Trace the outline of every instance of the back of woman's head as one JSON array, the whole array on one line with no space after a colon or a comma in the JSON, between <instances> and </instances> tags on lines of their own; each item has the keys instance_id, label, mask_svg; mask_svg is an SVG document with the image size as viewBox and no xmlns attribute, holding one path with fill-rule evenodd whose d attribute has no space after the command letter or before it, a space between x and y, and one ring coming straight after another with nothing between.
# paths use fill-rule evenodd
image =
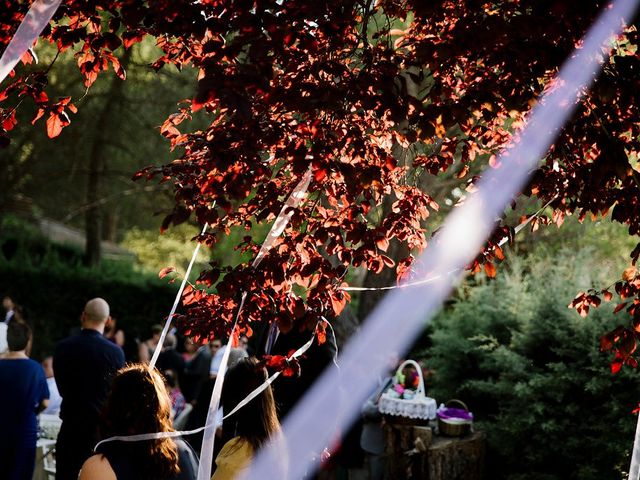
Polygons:
<instances>
[{"instance_id":1,"label":"back of woman's head","mask_svg":"<svg viewBox=\"0 0 640 480\"><path fill-rule=\"evenodd\" d=\"M25 350L32 338L32 331L28 324L19 320L15 319L9 323L7 331L7 342L9 350L15 352Z\"/></svg>"},{"instance_id":2,"label":"back of woman's head","mask_svg":"<svg viewBox=\"0 0 640 480\"><path fill-rule=\"evenodd\" d=\"M224 429L231 428L234 436L238 436L248 441L256 451L274 434L279 431L280 427L277 417L274 400L271 388L269 385L264 391L228 419L225 423ZM222 397L224 413L230 412L250 393L267 380L267 370L253 357L241 359L238 363L229 369L225 377Z\"/></svg>"},{"instance_id":3,"label":"back of woman's head","mask_svg":"<svg viewBox=\"0 0 640 480\"><path fill-rule=\"evenodd\" d=\"M101 429L102 439L114 436L160 432L173 430L170 417L171 405L162 376L154 369L142 364L130 364L121 369L113 379L111 391L103 410ZM145 466L145 474L150 478L164 478L179 472L177 448L172 439L159 439L130 443L132 454L135 450L136 460Z\"/></svg>"}]
</instances>

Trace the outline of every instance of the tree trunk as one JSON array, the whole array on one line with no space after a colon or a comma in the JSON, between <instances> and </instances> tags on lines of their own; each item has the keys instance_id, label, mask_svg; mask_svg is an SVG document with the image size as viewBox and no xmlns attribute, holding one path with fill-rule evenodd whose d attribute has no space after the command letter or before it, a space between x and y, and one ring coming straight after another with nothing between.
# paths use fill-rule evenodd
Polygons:
<instances>
[{"instance_id":1,"label":"tree trunk","mask_svg":"<svg viewBox=\"0 0 640 480\"><path fill-rule=\"evenodd\" d=\"M115 243L117 239L117 226L119 217L117 212L115 210L111 210L106 212L104 225L104 229L103 240L110 242Z\"/></svg>"},{"instance_id":2,"label":"tree trunk","mask_svg":"<svg viewBox=\"0 0 640 480\"><path fill-rule=\"evenodd\" d=\"M106 136L114 109L121 100L124 82L114 75L107 93L104 106L97 119L95 127L95 137L91 148L88 169L88 178L86 198L86 202L89 207L85 215L85 233L86 237L85 260L85 266L99 266L101 259L102 223L102 210L99 199L101 198L101 177L105 170L109 140ZM131 50L127 50L120 61L122 66L126 69L130 60Z\"/></svg>"}]
</instances>

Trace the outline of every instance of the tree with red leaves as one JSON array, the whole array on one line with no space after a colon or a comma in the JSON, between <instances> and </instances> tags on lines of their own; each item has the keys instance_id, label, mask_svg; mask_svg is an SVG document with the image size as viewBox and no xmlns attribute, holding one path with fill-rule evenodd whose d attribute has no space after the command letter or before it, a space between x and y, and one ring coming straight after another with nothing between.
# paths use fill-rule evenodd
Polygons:
<instances>
[{"instance_id":1,"label":"tree with red leaves","mask_svg":"<svg viewBox=\"0 0 640 480\"><path fill-rule=\"evenodd\" d=\"M413 258L430 241L425 220L439 209L436 192L445 178L448 189L471 190L483 168L499 168L496 157L523 125L532 106L606 2L566 0L477 1L353 0L332 1L130 0L65 1L42 37L62 50L73 48L87 87L109 68L124 79L120 52L148 35L155 37L163 53L151 66L157 70L168 64L199 71L193 97L184 101L159 130L183 155L169 165L148 167L135 176L171 182L175 192L175 209L163 220L163 229L193 217L211 228L197 240L212 246L233 227L245 228L248 234L237 248L256 253L262 240L251 235L254 225L272 222L291 191L310 167L314 176L306 199L293 213L289 226L257 269L246 263L210 267L184 296L184 328L188 334L210 337L228 333L244 291L249 297L240 320L240 331L248 331L248 320L315 321L338 316L350 298L343 288L348 271L362 267L373 273L394 272L397 279L410 278ZM612 209L613 220L629 225L629 234L637 234L640 221L638 170L638 29L631 24L616 42L613 57L605 60L604 71L562 132L523 194L549 202L554 214L535 221L560 225L567 214L602 216ZM48 99L46 70L23 75L18 74L0 90L0 142L9 143L18 108L27 98L38 106L36 118L45 117L50 137L59 134L74 110L72 99ZM495 263L504 257L498 241L513 236L513 226L502 222L469 270L495 276ZM0 44L6 45L29 6L5 0L0 11ZM623 363L630 363L637 341L635 329L624 329L603 340L603 348L615 348ZM615 288L632 316L640 299L640 275L629 270ZM205 130L183 131L185 123L197 110L205 110L211 122ZM599 302L599 291L577 297L572 304L582 312ZM640 247L631 254L634 264Z\"/></svg>"}]
</instances>

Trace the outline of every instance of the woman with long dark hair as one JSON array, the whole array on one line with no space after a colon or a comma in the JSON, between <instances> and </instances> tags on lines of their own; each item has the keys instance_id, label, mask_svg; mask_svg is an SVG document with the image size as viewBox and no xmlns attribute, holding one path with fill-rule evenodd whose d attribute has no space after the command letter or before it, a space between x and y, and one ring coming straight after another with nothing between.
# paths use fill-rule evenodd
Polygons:
<instances>
[{"instance_id":1,"label":"woman with long dark hair","mask_svg":"<svg viewBox=\"0 0 640 480\"><path fill-rule=\"evenodd\" d=\"M280 426L277 416L274 398L270 385L265 390L234 414L224 421L223 428L223 435L227 438L233 437L226 442L216 459L217 468L211 480L230 480L235 478L248 467L254 455L263 445L279 436L280 432ZM254 357L242 359L234 366L229 369L225 377L222 396L223 409L225 413L230 412L250 393L267 380L267 371Z\"/></svg>"},{"instance_id":2,"label":"woman with long dark hair","mask_svg":"<svg viewBox=\"0 0 640 480\"><path fill-rule=\"evenodd\" d=\"M115 440L99 444L94 456L90 457L83 466L78 480L190 480L196 478L197 468L197 457L187 443L180 439L164 438L131 442ZM102 439L118 436L125 436L149 433L174 431L171 421L171 403L162 377L156 370L142 364L132 364L121 369L113 380L112 389L103 410L100 434Z\"/></svg>"}]
</instances>

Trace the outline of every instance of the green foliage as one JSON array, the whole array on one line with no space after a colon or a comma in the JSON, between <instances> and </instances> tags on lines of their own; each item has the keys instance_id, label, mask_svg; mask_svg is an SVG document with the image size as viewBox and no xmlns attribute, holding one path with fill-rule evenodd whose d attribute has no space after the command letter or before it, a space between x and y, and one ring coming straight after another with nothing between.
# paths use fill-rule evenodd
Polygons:
<instances>
[{"instance_id":1,"label":"green foliage","mask_svg":"<svg viewBox=\"0 0 640 480\"><path fill-rule=\"evenodd\" d=\"M126 233L122 243L123 247L135 253L139 262L145 269L155 273L168 266L174 266L180 274L184 274L193 254L196 243L191 240L200 233L197 227L186 223L170 229L161 235L158 231L143 230L135 227ZM209 256L206 248L200 248L193 271L197 274L207 264Z\"/></svg>"},{"instance_id":2,"label":"green foliage","mask_svg":"<svg viewBox=\"0 0 640 480\"><path fill-rule=\"evenodd\" d=\"M630 412L637 403L640 381L637 372L627 370L614 377L610 372L608 355L598 352L598 337L621 320L612 314L613 305L601 307L584 319L566 307L577 291L603 281L615 270L614 266L593 271L587 266L595 260L593 250L563 250L550 256L544 253L511 262L495 280L461 288L458 299L435 319L432 327L431 346L424 352L428 366L434 370L430 394L442 402L454 397L466 401L477 418L477 428L487 432L489 444L488 478L531 479L619 479L628 465L636 419Z\"/></svg>"}]
</instances>

